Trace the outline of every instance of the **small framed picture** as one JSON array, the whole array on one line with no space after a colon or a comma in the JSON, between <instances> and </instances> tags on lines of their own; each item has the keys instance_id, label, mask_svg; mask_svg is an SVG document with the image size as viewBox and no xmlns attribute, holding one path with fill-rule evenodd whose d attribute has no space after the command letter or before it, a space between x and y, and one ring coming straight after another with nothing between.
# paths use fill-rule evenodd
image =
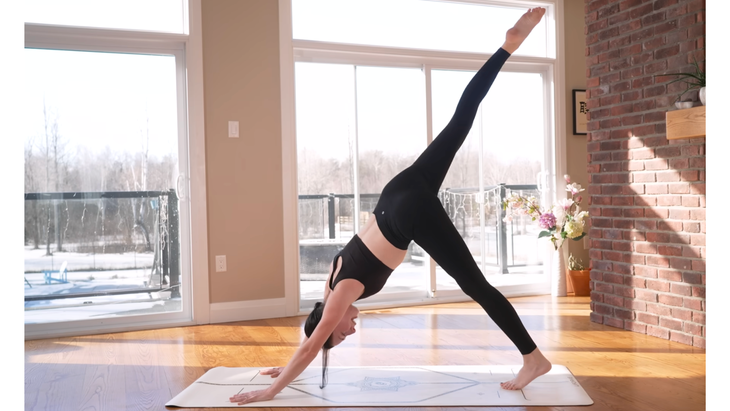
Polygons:
<instances>
[{"instance_id":1,"label":"small framed picture","mask_svg":"<svg viewBox=\"0 0 730 411\"><path fill-rule=\"evenodd\" d=\"M586 103L586 90L579 90L575 89L572 91L573 105L573 135L587 135L587 117L588 109Z\"/></svg>"}]
</instances>

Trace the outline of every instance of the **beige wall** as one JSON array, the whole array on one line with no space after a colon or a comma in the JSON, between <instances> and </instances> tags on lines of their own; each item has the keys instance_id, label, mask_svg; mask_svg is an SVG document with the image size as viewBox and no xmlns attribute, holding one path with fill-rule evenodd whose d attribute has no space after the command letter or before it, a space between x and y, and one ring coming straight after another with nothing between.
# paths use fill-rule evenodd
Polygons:
<instances>
[{"instance_id":1,"label":"beige wall","mask_svg":"<svg viewBox=\"0 0 730 411\"><path fill-rule=\"evenodd\" d=\"M210 302L215 303L284 297L282 162L279 55L278 2L270 0L217 0L202 2L202 15L204 70L207 194L209 253ZM215 273L215 255L226 255L228 271L224 273ZM240 138L228 138L228 124L231 120L240 122Z\"/></svg>"},{"instance_id":2,"label":"beige wall","mask_svg":"<svg viewBox=\"0 0 730 411\"><path fill-rule=\"evenodd\" d=\"M567 169L572 181L578 182L587 190L583 192L583 200L581 204L587 211L589 197L587 193L588 184L587 161L587 135L573 135L572 100L572 89L586 89L585 48L585 37L584 33L585 19L584 0L566 0L564 4L565 14L565 76L566 129L566 141ZM583 241L569 241L569 252L582 260L587 267L589 263L588 250L584 248Z\"/></svg>"},{"instance_id":3,"label":"beige wall","mask_svg":"<svg viewBox=\"0 0 730 411\"><path fill-rule=\"evenodd\" d=\"M210 290L210 303L219 303L284 297L284 281L281 116L280 99L278 2L271 0L210 0L202 2L205 108L206 157ZM585 88L584 37L584 13L582 0L566 0L566 54L566 105L568 170L575 180L587 188L586 155L586 136L572 136L571 93L572 88ZM232 120L240 122L240 139L227 138L227 123ZM227 255L227 273L215 273L215 255ZM570 251L588 262L587 252L580 243L570 243Z\"/></svg>"}]
</instances>

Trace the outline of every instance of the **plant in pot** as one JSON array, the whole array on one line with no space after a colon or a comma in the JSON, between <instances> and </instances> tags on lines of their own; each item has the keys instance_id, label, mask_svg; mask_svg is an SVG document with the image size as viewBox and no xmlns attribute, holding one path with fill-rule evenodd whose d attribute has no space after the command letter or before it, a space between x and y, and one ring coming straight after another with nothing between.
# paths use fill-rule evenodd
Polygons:
<instances>
[{"instance_id":1,"label":"plant in pot","mask_svg":"<svg viewBox=\"0 0 730 411\"><path fill-rule=\"evenodd\" d=\"M568 280L572 287L575 296L586 296L590 295L590 268L585 267L580 259L575 257L571 252L568 261Z\"/></svg>"},{"instance_id":2,"label":"plant in pot","mask_svg":"<svg viewBox=\"0 0 730 411\"><path fill-rule=\"evenodd\" d=\"M705 105L705 93L706 81L705 72L697 61L693 55L693 69L689 72L674 73L658 75L657 77L672 76L676 76L677 78L667 83L667 85L677 82L683 82L687 88L678 95L674 105L678 108L688 108L692 107L692 101L683 101L682 98L685 93L695 89L699 89L699 97L702 105Z\"/></svg>"}]
</instances>

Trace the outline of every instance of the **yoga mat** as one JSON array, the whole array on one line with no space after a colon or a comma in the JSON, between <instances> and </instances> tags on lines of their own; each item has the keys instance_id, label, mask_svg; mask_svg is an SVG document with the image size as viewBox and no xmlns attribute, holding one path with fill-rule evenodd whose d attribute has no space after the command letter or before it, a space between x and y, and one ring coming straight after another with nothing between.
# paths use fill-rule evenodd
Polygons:
<instances>
[{"instance_id":1,"label":"yoga mat","mask_svg":"<svg viewBox=\"0 0 730 411\"><path fill-rule=\"evenodd\" d=\"M259 372L267 368L239 368L219 367L211 369L183 391L168 402L165 406L194 408L221 407L285 407L412 406L569 406L592 405L593 401L566 367L555 364L550 372L536 379L521 391L502 390L499 383L513 378L521 366L483 366L403 366L381 367L329 367L328 386L320 390L321 367L309 367L272 400L239 406L228 401L231 396L243 392L264 389L275 380Z\"/></svg>"}]
</instances>

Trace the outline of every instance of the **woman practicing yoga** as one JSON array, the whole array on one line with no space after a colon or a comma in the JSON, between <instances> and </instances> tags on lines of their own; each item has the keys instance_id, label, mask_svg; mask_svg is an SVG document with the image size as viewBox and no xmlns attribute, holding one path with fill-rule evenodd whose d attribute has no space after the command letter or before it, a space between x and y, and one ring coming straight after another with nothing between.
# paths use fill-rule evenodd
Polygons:
<instances>
[{"instance_id":1,"label":"woman practicing yoga","mask_svg":"<svg viewBox=\"0 0 730 411\"><path fill-rule=\"evenodd\" d=\"M360 311L351 304L381 291L389 276L404 259L409 243L413 241L425 250L458 284L463 291L477 302L514 343L523 356L523 366L515 378L501 384L503 389L519 390L551 369L551 364L537 348L510 302L497 290L487 282L464 242L437 198L437 194L456 153L461 146L471 128L479 106L506 60L518 48L545 13L545 8L534 8L527 11L507 33L503 46L484 64L467 86L449 123L412 165L393 178L385 187L372 215L366 224L334 259L328 280L325 286L324 302L316 304L304 327L307 337L285 367L266 370L261 374L277 378L269 388L235 395L229 401L240 404L270 400L303 372L323 348L322 388L326 383L326 368L329 349L339 344L355 331L355 319Z\"/></svg>"}]
</instances>

